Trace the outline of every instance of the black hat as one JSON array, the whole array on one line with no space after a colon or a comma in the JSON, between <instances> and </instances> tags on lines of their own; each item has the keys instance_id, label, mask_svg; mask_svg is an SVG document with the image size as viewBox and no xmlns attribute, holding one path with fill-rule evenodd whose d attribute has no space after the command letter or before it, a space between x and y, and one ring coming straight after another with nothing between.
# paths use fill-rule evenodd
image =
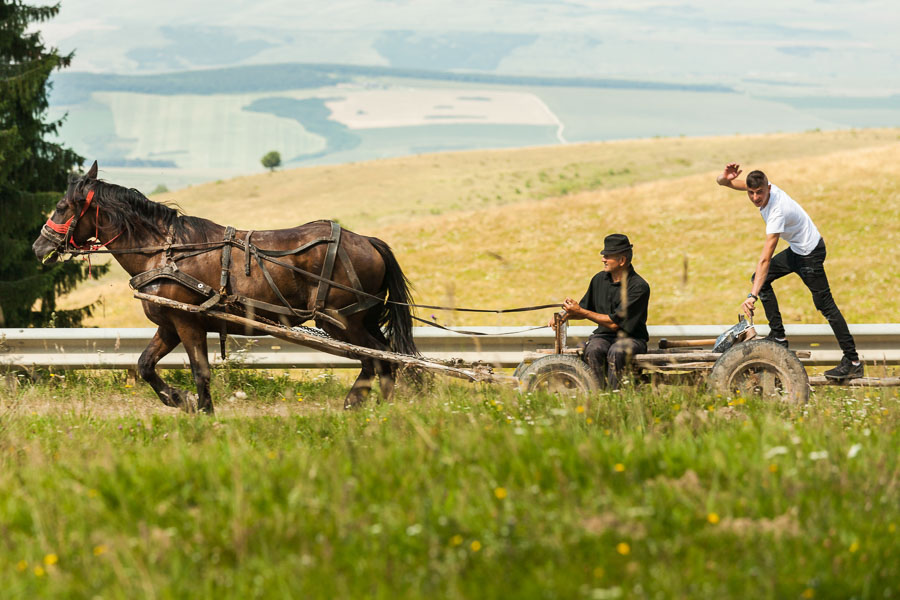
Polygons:
<instances>
[{"instance_id":1,"label":"black hat","mask_svg":"<svg viewBox=\"0 0 900 600\"><path fill-rule=\"evenodd\" d=\"M626 235L622 234L612 234L605 237L603 250L601 251L601 255L618 255L623 254L632 249L632 245Z\"/></svg>"}]
</instances>

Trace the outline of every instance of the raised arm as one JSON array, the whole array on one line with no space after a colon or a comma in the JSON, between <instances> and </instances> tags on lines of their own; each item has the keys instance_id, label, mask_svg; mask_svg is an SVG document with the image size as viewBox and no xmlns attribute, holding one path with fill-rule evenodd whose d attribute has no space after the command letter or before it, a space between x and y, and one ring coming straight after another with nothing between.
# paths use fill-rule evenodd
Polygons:
<instances>
[{"instance_id":1,"label":"raised arm","mask_svg":"<svg viewBox=\"0 0 900 600\"><path fill-rule=\"evenodd\" d=\"M740 191L745 191L748 189L746 183L743 179L738 179L738 177L742 172L738 163L728 163L721 174L717 176L716 180L719 185Z\"/></svg>"}]
</instances>

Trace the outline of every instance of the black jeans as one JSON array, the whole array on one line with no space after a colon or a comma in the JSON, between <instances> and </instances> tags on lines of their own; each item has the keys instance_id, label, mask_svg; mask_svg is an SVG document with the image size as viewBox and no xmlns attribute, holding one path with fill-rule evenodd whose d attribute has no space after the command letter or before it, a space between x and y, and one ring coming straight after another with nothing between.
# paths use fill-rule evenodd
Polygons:
<instances>
[{"instance_id":1,"label":"black jeans","mask_svg":"<svg viewBox=\"0 0 900 600\"><path fill-rule=\"evenodd\" d=\"M824 315L830 325L845 356L854 361L858 360L855 343L845 320L833 299L824 268L826 249L824 239L821 239L815 249L808 255L802 256L792 251L790 247L772 257L768 273L759 293L759 298L762 303L773 335L780 338L785 338L785 331L776 296L772 287L772 282L791 273L797 273L810 291L816 308Z\"/></svg>"},{"instance_id":2,"label":"black jeans","mask_svg":"<svg viewBox=\"0 0 900 600\"><path fill-rule=\"evenodd\" d=\"M592 334L586 343L583 354L584 361L588 363L602 385L606 384L612 389L618 389L620 381L633 355L645 353L647 349L647 342L631 338L610 339L604 335Z\"/></svg>"}]
</instances>

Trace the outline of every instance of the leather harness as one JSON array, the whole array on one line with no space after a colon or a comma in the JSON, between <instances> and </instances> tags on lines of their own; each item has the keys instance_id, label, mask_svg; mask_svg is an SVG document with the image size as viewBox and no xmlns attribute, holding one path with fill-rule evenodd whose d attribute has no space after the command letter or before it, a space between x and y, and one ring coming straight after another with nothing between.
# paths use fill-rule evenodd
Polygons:
<instances>
[{"instance_id":1,"label":"leather harness","mask_svg":"<svg viewBox=\"0 0 900 600\"><path fill-rule=\"evenodd\" d=\"M203 312L221 305L228 307L242 306L248 314L259 310L287 316L299 317L305 321L312 319L322 319L342 329L347 329L342 318L358 313L384 301L383 297L372 295L364 291L347 252L341 245L341 225L331 221L331 235L326 238L317 238L293 249L279 251L262 249L251 243L252 230L247 232L243 241L235 239L236 229L231 226L226 227L223 245L220 280L218 290L178 268L177 261L209 250L201 250L173 256L174 226L169 227L165 245L166 265L148 270L132 277L129 281L130 288L137 290L153 282L163 279L174 281L208 298L199 306ZM251 276L251 258L254 258L268 284L283 305L278 305L235 294L228 294L230 271L232 260L232 248L237 248L245 252L244 275ZM272 262L318 279L318 285L307 309L300 309L292 306L279 289L264 262ZM321 275L317 276L282 262L272 259L301 253L320 244L328 244ZM331 286L356 292L357 302L337 310L326 308L326 299ZM350 284L349 288L332 280L336 257L340 258ZM227 334L224 320L219 333L222 355L224 359Z\"/></svg>"}]
</instances>

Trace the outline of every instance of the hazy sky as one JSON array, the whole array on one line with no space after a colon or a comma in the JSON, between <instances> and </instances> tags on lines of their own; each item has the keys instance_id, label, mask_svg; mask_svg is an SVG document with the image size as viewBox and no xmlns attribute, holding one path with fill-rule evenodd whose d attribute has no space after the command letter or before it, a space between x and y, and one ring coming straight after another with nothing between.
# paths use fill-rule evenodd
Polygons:
<instances>
[{"instance_id":1,"label":"hazy sky","mask_svg":"<svg viewBox=\"0 0 900 600\"><path fill-rule=\"evenodd\" d=\"M472 69L473 61L460 59L469 43L497 56L480 69L501 73L609 77L727 84L738 88L773 85L792 94L886 95L900 93L900 4L894 0L761 0L752 3L694 2L638 0L615 2L584 0L349 0L315 1L265 0L257 1L215 0L124 3L111 0L62 0L61 16L41 27L46 40L66 51L76 49L75 70L129 73L275 62L328 62L403 66L405 51L413 62L425 47L437 57L435 68Z\"/></svg>"}]
</instances>

